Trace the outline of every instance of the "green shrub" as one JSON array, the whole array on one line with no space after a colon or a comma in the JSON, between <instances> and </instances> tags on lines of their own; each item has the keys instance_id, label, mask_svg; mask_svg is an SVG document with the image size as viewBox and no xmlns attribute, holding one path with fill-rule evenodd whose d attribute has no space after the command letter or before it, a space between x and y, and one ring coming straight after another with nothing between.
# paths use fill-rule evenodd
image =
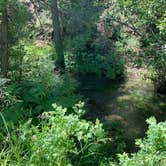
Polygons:
<instances>
[{"instance_id":1,"label":"green shrub","mask_svg":"<svg viewBox=\"0 0 166 166\"><path fill-rule=\"evenodd\" d=\"M165 75L166 71L165 69L161 70L160 70L157 75L156 79L154 81L155 89L158 93L162 94L166 94L166 73Z\"/></svg>"},{"instance_id":2,"label":"green shrub","mask_svg":"<svg viewBox=\"0 0 166 166\"><path fill-rule=\"evenodd\" d=\"M21 60L15 60L11 66L13 66L11 73L11 78L17 78L17 73L21 73L22 74L18 76L22 78L16 79L14 79L16 83L16 81L22 81L20 84L23 82L23 86L26 86L25 83L26 81L28 86L32 86L30 82L36 83L36 86L41 84L44 86L52 86L55 84L56 80L56 78L54 72L54 63L52 59L51 60L52 48L51 46L38 46L34 44L30 43L30 44L23 45L19 47L13 47L12 54L13 52L14 60L18 54L22 54L19 56L22 56Z\"/></svg>"},{"instance_id":3,"label":"green shrub","mask_svg":"<svg viewBox=\"0 0 166 166\"><path fill-rule=\"evenodd\" d=\"M52 60L53 50L51 46L50 45L38 46L33 43L28 43L22 42L17 46L13 46L10 50L11 57L10 60L10 70L9 75L11 79L15 81L26 80L30 80L47 83L50 84L52 83L52 79L54 76L54 61Z\"/></svg>"},{"instance_id":4,"label":"green shrub","mask_svg":"<svg viewBox=\"0 0 166 166\"><path fill-rule=\"evenodd\" d=\"M45 82L27 81L23 81L14 83L10 85L6 88L6 91L14 96L17 100L17 102L16 102L5 110L3 114L6 119L6 120L13 121L17 121L24 118L27 119L28 117L32 117L34 118L42 113L42 112L47 111L51 111L52 109L52 104L56 102L59 105L61 105L68 108L72 108L73 105L78 102L81 98L79 95L74 94L77 88L77 82L73 79L66 75L62 75L64 76L54 76L52 79L52 83L48 84L50 83L45 84Z\"/></svg>"},{"instance_id":5,"label":"green shrub","mask_svg":"<svg viewBox=\"0 0 166 166\"><path fill-rule=\"evenodd\" d=\"M15 96L18 101L17 103L14 103L7 108L3 114L6 119L12 121L18 121L18 119L28 118L30 116L35 117L43 112L52 110L52 104L56 102L57 104L65 107L70 108L76 103L80 100L80 96L73 93L77 90L78 83L67 74L62 75L60 76L55 74L54 69L54 63L51 56L53 52L52 47L48 45L40 46L29 44L25 44L27 45L22 45L17 47L13 47L13 58L11 61L11 66L10 77L13 81L13 83L9 84L6 89L6 92ZM15 57L20 55L20 59ZM1 119L0 122L1 125Z\"/></svg>"},{"instance_id":6,"label":"green shrub","mask_svg":"<svg viewBox=\"0 0 166 166\"><path fill-rule=\"evenodd\" d=\"M146 138L142 140L138 140L136 143L140 148L140 150L136 153L129 155L132 157L130 157L126 154L119 155L120 159L119 157L120 163L117 165L124 166L162 166L166 165L166 157L165 159L166 153L166 122L161 122L157 124L155 118L151 118L147 120L147 122L149 125L149 127L147 133L147 138Z\"/></svg>"},{"instance_id":7,"label":"green shrub","mask_svg":"<svg viewBox=\"0 0 166 166\"><path fill-rule=\"evenodd\" d=\"M103 150L104 151L105 151L107 156L111 155L111 156L115 158L117 157L117 153L123 153L126 148L127 138L124 127L124 123L122 121L118 120L108 120L104 122L104 128L107 132L106 131L107 136L112 138L111 143L110 141L108 145L107 143Z\"/></svg>"},{"instance_id":8,"label":"green shrub","mask_svg":"<svg viewBox=\"0 0 166 166\"><path fill-rule=\"evenodd\" d=\"M72 165L98 165L101 161L104 156L102 156L102 152L100 151L100 147L107 141L104 137L104 131L102 128L102 124L97 120L95 124L80 119L83 113L82 102L73 107L73 111L76 113L66 115L67 108L58 107L55 103L54 106L55 112L51 112L45 113L41 116L42 122L36 127L31 125L30 121L23 125L21 124L18 129L14 128L12 130L8 129L8 134L4 138L3 142L5 142L1 144L2 151L0 154L0 164L7 163L13 165L47 165L45 164L54 166L59 165L59 166Z\"/></svg>"},{"instance_id":9,"label":"green shrub","mask_svg":"<svg viewBox=\"0 0 166 166\"><path fill-rule=\"evenodd\" d=\"M148 73L144 75L144 78L147 79L151 79L154 84L154 88L156 92L162 94L166 94L166 73L165 75L166 71L165 69L166 68L162 69L158 71L159 70L150 69Z\"/></svg>"},{"instance_id":10,"label":"green shrub","mask_svg":"<svg viewBox=\"0 0 166 166\"><path fill-rule=\"evenodd\" d=\"M6 83L10 80L5 79L1 79L0 77L0 112L2 112L8 108L9 107L16 102L16 98L6 91L5 84Z\"/></svg>"},{"instance_id":11,"label":"green shrub","mask_svg":"<svg viewBox=\"0 0 166 166\"><path fill-rule=\"evenodd\" d=\"M113 45L111 41L107 40L102 43L102 41L100 41L100 37L98 37L93 34L94 32L91 32L92 34L89 34L83 37L82 36L78 36L72 43L70 47L73 49L66 53L65 59L66 63L66 68L71 72L84 75L90 74L94 74L98 76L103 76L107 77L111 79L115 79L118 77L122 77L124 73L124 61L123 59L118 52L116 52Z\"/></svg>"}]
</instances>

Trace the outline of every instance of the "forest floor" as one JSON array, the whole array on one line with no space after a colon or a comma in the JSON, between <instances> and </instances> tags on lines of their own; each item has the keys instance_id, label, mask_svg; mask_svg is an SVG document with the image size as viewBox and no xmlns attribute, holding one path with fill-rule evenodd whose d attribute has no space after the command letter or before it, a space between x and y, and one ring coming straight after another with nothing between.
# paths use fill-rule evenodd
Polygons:
<instances>
[{"instance_id":1,"label":"forest floor","mask_svg":"<svg viewBox=\"0 0 166 166\"><path fill-rule=\"evenodd\" d=\"M152 82L143 78L147 71L146 69L142 69L132 68L128 67L126 71L127 76L124 82L120 81L120 82L97 80L90 78L84 81L82 85L83 88L82 93L84 97L88 98L88 109L89 107L88 115L89 119L95 119L97 118L106 123L111 125L113 121L117 121L121 122L124 129L125 134L129 141L129 151L134 151L135 149L134 143L136 138L141 138L144 136L147 129L146 120L147 119L152 116L155 116L158 121L162 121L166 120L166 98L161 96L157 96L154 92L154 88Z\"/></svg>"}]
</instances>

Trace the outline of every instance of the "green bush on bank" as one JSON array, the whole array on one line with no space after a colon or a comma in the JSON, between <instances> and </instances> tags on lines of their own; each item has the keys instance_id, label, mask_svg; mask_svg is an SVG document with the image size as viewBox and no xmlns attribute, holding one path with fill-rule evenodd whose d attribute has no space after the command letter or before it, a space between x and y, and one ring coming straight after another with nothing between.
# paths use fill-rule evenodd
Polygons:
<instances>
[{"instance_id":1,"label":"green bush on bank","mask_svg":"<svg viewBox=\"0 0 166 166\"><path fill-rule=\"evenodd\" d=\"M100 38L102 37L100 35L98 36L94 34L94 30L91 30L88 35L84 36L79 35L81 36L76 37L73 41L66 45L69 47L69 51L66 53L65 58L66 68L69 72L73 72L79 75L84 75L93 74L98 76L99 77L104 77L102 76L112 79L117 79L123 77L125 68L124 65L124 60L120 53L118 51L119 47L115 46L116 41L112 41L106 38L103 42Z\"/></svg>"},{"instance_id":2,"label":"green bush on bank","mask_svg":"<svg viewBox=\"0 0 166 166\"><path fill-rule=\"evenodd\" d=\"M100 148L104 143L109 140L104 138L104 131L101 123L97 120L95 124L86 121L80 118L84 112L83 109L83 104L79 103L73 107L73 114L66 115L67 108L58 107L55 103L53 106L54 108L54 112L48 112L41 115L41 123L34 127L29 120L26 124L21 124L19 128L12 127L14 129L8 128L6 124L7 132L4 137L1 133L0 137L2 144L0 145L2 150L0 154L0 164L5 166L5 163L9 165L39 165L44 166L47 162L47 165L53 166L78 165L99 165L103 157Z\"/></svg>"},{"instance_id":3,"label":"green bush on bank","mask_svg":"<svg viewBox=\"0 0 166 166\"><path fill-rule=\"evenodd\" d=\"M31 120L24 124L21 124L19 128L13 127L9 127L4 121L6 132L0 132L1 147L0 160L0 164L4 166L9 165L17 166L26 165L37 165L44 166L46 163L51 166L73 166L79 165L87 166L92 165L109 166L107 165L114 166L118 165L121 166L157 166L155 165L164 166L166 163L165 157L166 147L166 122L161 122L157 124L155 119L151 118L147 120L149 127L147 133L147 137L142 140L138 140L137 144L140 148L139 152L128 155L126 153L118 155L119 157L119 163L114 162L108 163L115 159L110 156L105 156L104 148L107 143L111 141L110 138L105 138L105 133L102 127L102 124L97 120L95 124L81 119L81 116L84 114L83 105L84 104L80 103L73 107L73 112L76 112L71 114L67 114L67 109L60 107L55 104L53 105L54 109L54 112L50 112L44 113L40 116L41 122L36 126L32 125Z\"/></svg>"},{"instance_id":4,"label":"green bush on bank","mask_svg":"<svg viewBox=\"0 0 166 166\"><path fill-rule=\"evenodd\" d=\"M147 137L141 140L139 140L135 143L139 146L140 150L136 153L135 153L128 155L126 153L119 155L119 164L116 165L125 166L165 166L166 164L166 157L165 159L166 153L166 122L161 122L157 124L155 118L151 118L147 120L147 122L149 125L149 127L147 133ZM113 163L109 165L111 166L115 165Z\"/></svg>"}]
</instances>

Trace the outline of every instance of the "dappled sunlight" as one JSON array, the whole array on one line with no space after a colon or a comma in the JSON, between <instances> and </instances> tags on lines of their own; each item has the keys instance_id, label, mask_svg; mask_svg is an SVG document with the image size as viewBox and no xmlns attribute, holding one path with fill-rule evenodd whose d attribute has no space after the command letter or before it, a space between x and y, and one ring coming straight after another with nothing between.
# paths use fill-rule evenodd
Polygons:
<instances>
[{"instance_id":1,"label":"dappled sunlight","mask_svg":"<svg viewBox=\"0 0 166 166\"><path fill-rule=\"evenodd\" d=\"M165 0L61 0L0 0L0 166L69 166L166 166L165 152L166 148L166 103L166 47L165 43L166 31L166 5Z\"/></svg>"},{"instance_id":2,"label":"dappled sunlight","mask_svg":"<svg viewBox=\"0 0 166 166\"><path fill-rule=\"evenodd\" d=\"M104 91L94 85L93 84L92 88L96 90L90 91L91 87L83 93L87 97L91 100L90 107L90 111L89 116L95 118L100 118L104 122L111 125L115 121L119 121L123 124L124 130L129 140L133 140L137 138L143 137L147 128L146 119L154 115L158 120L162 120L165 115L166 105L165 103L166 99L165 97L162 98L155 95L154 92L154 88L152 82L149 80L144 80L144 76L148 70L143 69L131 68L127 68L127 76L126 80L122 82L116 83L110 81L105 84ZM134 146L134 142L133 142L131 146L132 147ZM93 82L91 79L91 84ZM88 84L87 82L86 88Z\"/></svg>"}]
</instances>

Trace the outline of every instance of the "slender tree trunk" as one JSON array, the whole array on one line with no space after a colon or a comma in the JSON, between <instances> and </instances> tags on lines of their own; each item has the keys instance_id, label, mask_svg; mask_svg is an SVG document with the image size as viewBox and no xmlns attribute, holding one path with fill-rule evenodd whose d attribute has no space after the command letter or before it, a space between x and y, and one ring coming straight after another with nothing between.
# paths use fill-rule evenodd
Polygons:
<instances>
[{"instance_id":1,"label":"slender tree trunk","mask_svg":"<svg viewBox=\"0 0 166 166\"><path fill-rule=\"evenodd\" d=\"M64 57L63 42L61 34L61 31L60 20L58 8L57 0L51 0L51 8L52 14L53 30L53 42L56 50L57 58L56 63L56 67L61 70L63 70L65 68Z\"/></svg>"},{"instance_id":2,"label":"slender tree trunk","mask_svg":"<svg viewBox=\"0 0 166 166\"><path fill-rule=\"evenodd\" d=\"M0 12L1 13L0 18L0 51L1 67L1 71L4 78L7 78L8 74L8 65L9 67L8 62L8 41L7 37L8 27L7 12L7 10L6 9L2 9Z\"/></svg>"}]
</instances>

